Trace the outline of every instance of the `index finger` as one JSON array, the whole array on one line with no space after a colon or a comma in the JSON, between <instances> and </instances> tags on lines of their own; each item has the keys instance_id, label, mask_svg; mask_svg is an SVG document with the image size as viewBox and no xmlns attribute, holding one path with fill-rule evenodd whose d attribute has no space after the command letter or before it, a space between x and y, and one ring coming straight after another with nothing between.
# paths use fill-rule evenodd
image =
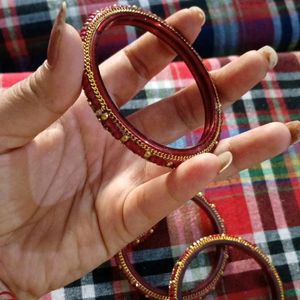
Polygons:
<instances>
[{"instance_id":1,"label":"index finger","mask_svg":"<svg viewBox=\"0 0 300 300\"><path fill-rule=\"evenodd\" d=\"M176 57L176 53L168 46L153 34L146 33L133 43L127 46L108 59L99 66L99 70L107 90L117 106L121 106L134 96L151 78L163 69ZM188 41L193 42L198 35L205 20L205 14L199 7L192 7L189 9L184 9L167 18L166 21L180 32Z\"/></svg>"}]
</instances>

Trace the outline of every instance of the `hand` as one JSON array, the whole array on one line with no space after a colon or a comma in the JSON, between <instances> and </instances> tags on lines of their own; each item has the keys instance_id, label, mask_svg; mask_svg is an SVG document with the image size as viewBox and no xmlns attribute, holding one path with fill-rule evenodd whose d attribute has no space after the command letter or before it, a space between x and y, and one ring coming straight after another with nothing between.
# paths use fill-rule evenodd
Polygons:
<instances>
[{"instance_id":1,"label":"hand","mask_svg":"<svg viewBox=\"0 0 300 300\"><path fill-rule=\"evenodd\" d=\"M81 81L83 70L83 57L80 38L75 30L64 22L65 10L63 6L52 32L47 61L30 77L7 90L1 91L0 112L1 125L0 133L0 279L21 299L35 299L52 290L63 286L79 278L107 260L128 243L200 191L219 176L227 176L280 153L290 145L291 137L288 127L279 123L273 123L232 138L221 141L215 152L220 155L204 154L193 158L171 171L147 162L133 154L104 131L87 104L85 97L81 92ZM174 54L151 35L147 34L136 42L105 62L100 67L106 83L118 104L125 103L154 75L171 61ZM269 51L251 51L223 68L212 73L223 104L229 105L265 76L270 64ZM197 92L194 85L160 103L135 114L131 117L134 124L141 124L146 132L153 125L147 118L159 110L165 114L158 114L174 126L174 136L165 135L156 128L150 134L164 144L189 129L198 127L202 120L193 116L192 112L199 109L193 99ZM180 11L167 20L191 41L195 39L205 17L198 9L193 8ZM155 52L161 53L154 62L150 59ZM227 170L218 175L225 165Z\"/></svg>"}]
</instances>

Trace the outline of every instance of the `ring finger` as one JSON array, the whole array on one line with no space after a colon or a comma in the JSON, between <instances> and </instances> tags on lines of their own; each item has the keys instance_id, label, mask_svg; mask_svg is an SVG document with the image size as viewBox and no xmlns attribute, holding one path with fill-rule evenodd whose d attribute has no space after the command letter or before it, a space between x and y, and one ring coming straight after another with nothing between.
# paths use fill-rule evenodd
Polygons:
<instances>
[{"instance_id":1,"label":"ring finger","mask_svg":"<svg viewBox=\"0 0 300 300\"><path fill-rule=\"evenodd\" d=\"M147 137L160 143L167 144L183 136L187 133L203 125L204 121L204 114L203 103L200 93L196 84L192 85L161 101L155 103L129 116L128 119L133 125ZM220 69L212 72L212 77L218 91L220 99L223 105L227 106L231 104L256 84L264 78L269 68L274 66L274 63L270 64L269 56L270 52L276 58L272 59L276 62L277 54L273 49L267 47L268 51L267 55L263 47L263 51L251 51L246 53L237 59Z\"/></svg>"}]
</instances>

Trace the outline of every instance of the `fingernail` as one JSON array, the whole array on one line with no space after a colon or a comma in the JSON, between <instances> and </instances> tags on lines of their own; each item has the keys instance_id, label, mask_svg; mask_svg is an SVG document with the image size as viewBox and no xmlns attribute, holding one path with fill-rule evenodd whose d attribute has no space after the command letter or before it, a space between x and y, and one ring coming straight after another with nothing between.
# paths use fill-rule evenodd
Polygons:
<instances>
[{"instance_id":1,"label":"fingernail","mask_svg":"<svg viewBox=\"0 0 300 300\"><path fill-rule=\"evenodd\" d=\"M190 6L190 10L195 12L198 13L199 16L201 21L201 26L204 25L205 21L206 21L206 17L204 11L200 8L196 6L192 6L191 8Z\"/></svg>"},{"instance_id":2,"label":"fingernail","mask_svg":"<svg viewBox=\"0 0 300 300\"><path fill-rule=\"evenodd\" d=\"M48 48L47 59L49 66L54 67L55 67L56 63L58 59L59 50L59 46L62 34L62 31L65 24L66 10L66 3L67 2L63 1L56 19L51 32L49 44Z\"/></svg>"},{"instance_id":3,"label":"fingernail","mask_svg":"<svg viewBox=\"0 0 300 300\"><path fill-rule=\"evenodd\" d=\"M269 69L271 69L275 67L278 61L278 56L276 52L272 47L268 46L264 46L257 51L262 54L263 54L268 61L269 67Z\"/></svg>"},{"instance_id":4,"label":"fingernail","mask_svg":"<svg viewBox=\"0 0 300 300\"><path fill-rule=\"evenodd\" d=\"M225 171L231 164L233 160L233 156L231 152L229 151L225 151L227 152L224 152L218 155L218 159L220 160L221 164L221 171L220 169L219 174Z\"/></svg>"},{"instance_id":5,"label":"fingernail","mask_svg":"<svg viewBox=\"0 0 300 300\"><path fill-rule=\"evenodd\" d=\"M300 141L300 121L296 120L297 121L292 121L285 124L288 128L290 132L291 136L291 145L296 143Z\"/></svg>"}]
</instances>

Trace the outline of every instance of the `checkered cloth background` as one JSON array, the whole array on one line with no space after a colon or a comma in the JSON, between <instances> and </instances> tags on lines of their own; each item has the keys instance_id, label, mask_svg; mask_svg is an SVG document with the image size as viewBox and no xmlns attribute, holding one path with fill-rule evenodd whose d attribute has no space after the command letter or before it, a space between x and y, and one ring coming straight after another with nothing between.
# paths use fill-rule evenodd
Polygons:
<instances>
[{"instance_id":1,"label":"checkered cloth background","mask_svg":"<svg viewBox=\"0 0 300 300\"><path fill-rule=\"evenodd\" d=\"M207 197L213 202L224 219L228 233L240 236L255 243L267 253L276 267L283 281L286 299L300 299L300 143L290 147L285 153L242 172L236 178L226 181L212 183L206 192ZM280 51L300 49L300 2L288 0L254 0L202 1L149 0L129 1L118 2L141 5L164 17L182 8L197 5L203 8L207 14L207 23L195 46L202 55L208 57L236 54L268 44ZM246 94L230 108L225 111L225 119L222 131L222 138L233 136L263 124L275 121L286 122L300 119L300 52L280 53L280 61L275 70L269 73L263 81ZM52 24L57 12L58 1L28 0L16 0L12 1L1 1L0 44L0 72L33 71L45 59L48 40ZM194 204L188 203L159 223L153 235L138 247L131 255L131 260L140 274L151 284L165 288L168 284L170 273L175 261L189 244L201 236L213 233L206 217ZM132 287L120 272L114 258L77 281L45 296L41 300L122 299L143 299L143 296ZM262 271L249 257L233 250L223 278L215 290L207 299L269 299L269 288ZM126 114L171 94L191 83L192 79L184 63L176 62L171 64L148 84L124 109ZM116 1L68 0L68 22L79 29L87 13L114 3ZM205 253L190 265L185 277L185 288L191 288L211 270L211 254ZM26 77L29 73L0 74L0 85L5 88ZM232 56L208 59L204 61L209 69L216 69L236 58ZM127 43L132 37L125 30L113 39L118 43L104 53L103 59L111 51ZM195 137L191 135L178 142L189 144Z\"/></svg>"},{"instance_id":2,"label":"checkered cloth background","mask_svg":"<svg viewBox=\"0 0 300 300\"><path fill-rule=\"evenodd\" d=\"M225 222L228 234L240 236L256 244L268 254L283 280L286 299L300 299L300 144L295 144L284 153L242 172L236 177L227 181L215 182L207 189L206 194L209 200L214 203ZM225 111L225 120L222 130L223 138L230 137L267 123L274 121L286 122L300 119L300 53L292 53L280 54L279 64L274 71L269 72L264 80L247 93L231 107ZM160 223L151 236L131 253L131 260L140 274L153 285L165 288L168 284L171 270L176 260L188 245L199 237L213 233L209 222L201 210L193 204L189 203L173 213ZM131 286L116 265L116 260L112 259L84 277L64 288L57 290L42 298L42 300L117 299L143 299L142 295ZM268 285L261 269L251 258L236 251L231 251L230 259L223 278L215 290L207 299L270 299ZM127 109L131 111L137 108L142 107L183 87L189 85L192 79L185 65L179 61L170 65L147 85L144 90L133 99ZM211 257L206 253L191 264L185 276L185 288L191 288L208 274L211 267ZM232 57L219 59L215 58L204 61L209 68L215 69L237 58ZM3 75L2 80L14 81L17 75Z\"/></svg>"},{"instance_id":3,"label":"checkered cloth background","mask_svg":"<svg viewBox=\"0 0 300 300\"><path fill-rule=\"evenodd\" d=\"M126 4L135 4L145 8L165 18L179 9L196 5L204 9L207 16L207 22L195 44L197 51L204 57L212 57L230 55L236 55L250 49L257 49L267 44L273 46L277 51L300 50L300 0L167 0L105 0L101 1L89 0L67 0L68 10L68 22L79 30L88 14L97 9L117 3ZM0 72L34 71L46 58L46 52L50 31L56 15L60 1L56 0L0 0L0 7ZM121 30L118 35L114 37L112 48L121 46L131 39L127 32ZM106 57L111 49L101 48L102 59Z\"/></svg>"},{"instance_id":4,"label":"checkered cloth background","mask_svg":"<svg viewBox=\"0 0 300 300\"><path fill-rule=\"evenodd\" d=\"M300 299L300 151L300 143L290 147L285 153L242 172L235 178L228 181L213 183L205 193L217 207L225 222L228 233L240 236L255 243L269 255L280 274L284 284L286 299ZM222 130L223 138L233 136L263 124L274 121L286 122L300 119L300 53L280 54L279 63L275 70L269 73L263 81L246 94L230 108L225 111L225 120ZM187 204L162 221L156 229L154 234L132 253L132 261L141 275L152 284L158 286L167 286L172 267L187 245L201 236L212 233L207 220L195 205ZM79 280L42 298L42 300L118 299L144 299L141 295L132 287L120 272L114 258ZM268 286L261 270L252 260L236 251L232 251L224 276L216 290L208 299L268 299ZM180 62L172 64L150 82L137 96L126 109L130 112L137 108L142 107L191 83L192 79L184 64ZM203 255L189 267L185 280L185 286L190 287L209 272L211 266L209 256ZM4 74L0 76L1 87L7 87L28 76L28 72L16 74ZM215 58L204 61L211 70L218 68L236 58L234 57L219 59Z\"/></svg>"}]
</instances>

